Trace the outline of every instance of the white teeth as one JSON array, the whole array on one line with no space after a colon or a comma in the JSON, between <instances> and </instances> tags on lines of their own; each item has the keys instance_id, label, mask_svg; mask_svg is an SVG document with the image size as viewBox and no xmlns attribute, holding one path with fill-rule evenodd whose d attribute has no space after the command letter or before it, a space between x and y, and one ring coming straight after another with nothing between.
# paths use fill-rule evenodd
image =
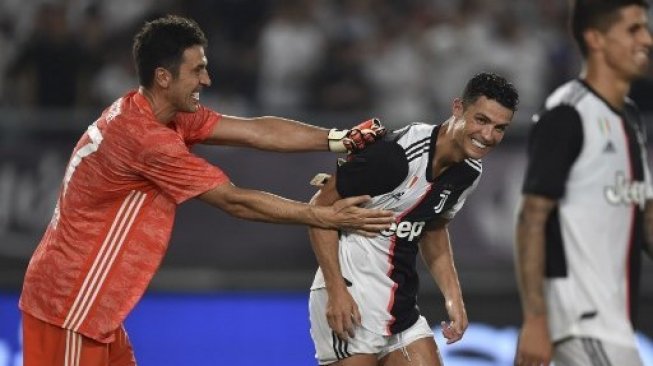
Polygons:
<instances>
[{"instance_id":1,"label":"white teeth","mask_svg":"<svg viewBox=\"0 0 653 366\"><path fill-rule=\"evenodd\" d=\"M197 92L192 94L192 98L196 100L199 100L199 96L200 94L201 93Z\"/></svg>"},{"instance_id":2,"label":"white teeth","mask_svg":"<svg viewBox=\"0 0 653 366\"><path fill-rule=\"evenodd\" d=\"M487 146L483 144L477 140L472 138L472 141L473 145L474 145L479 148L484 149L487 147Z\"/></svg>"}]
</instances>

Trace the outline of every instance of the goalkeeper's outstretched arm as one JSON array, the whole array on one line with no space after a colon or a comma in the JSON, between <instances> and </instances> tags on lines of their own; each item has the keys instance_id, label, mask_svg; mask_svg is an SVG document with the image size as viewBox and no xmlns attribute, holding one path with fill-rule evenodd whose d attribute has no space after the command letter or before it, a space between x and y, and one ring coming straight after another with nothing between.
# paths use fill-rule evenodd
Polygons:
<instances>
[{"instance_id":1,"label":"goalkeeper's outstretched arm","mask_svg":"<svg viewBox=\"0 0 653 366\"><path fill-rule=\"evenodd\" d=\"M282 152L329 151L340 153L354 152L359 151L383 136L386 130L377 119L371 119L361 123L350 129L341 130L335 129L327 129L288 119L268 116L264 117L246 118L224 115L220 120L205 143L249 147L262 150Z\"/></svg>"}]
</instances>

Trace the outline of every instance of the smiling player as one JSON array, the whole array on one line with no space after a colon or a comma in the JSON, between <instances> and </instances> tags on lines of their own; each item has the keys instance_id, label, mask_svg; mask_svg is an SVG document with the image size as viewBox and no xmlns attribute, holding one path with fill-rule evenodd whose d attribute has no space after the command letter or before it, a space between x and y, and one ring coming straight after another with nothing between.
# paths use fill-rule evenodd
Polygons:
<instances>
[{"instance_id":1,"label":"smiling player","mask_svg":"<svg viewBox=\"0 0 653 366\"><path fill-rule=\"evenodd\" d=\"M211 85L204 48L207 42L203 33L193 21L180 17L170 16L146 23L134 40L133 51L140 84L139 90L129 92L115 102L91 125L75 147L65 173L59 198L51 221L31 260L25 278L19 306L23 312L24 366L135 365L135 359L122 322L143 294L166 252L177 206L187 200L196 197L238 218L279 223L296 223L329 228L343 228L377 232L390 226L392 213L355 207L367 199L363 196L340 201L329 207L320 208L261 192L236 187L221 170L190 152L189 147L196 143L242 146L280 152L357 149L375 140L382 127L369 121L350 131L329 130L275 117L243 118L221 115L202 106L199 101L202 90ZM219 230L215 234L219 244Z\"/></svg>"},{"instance_id":2,"label":"smiling player","mask_svg":"<svg viewBox=\"0 0 653 366\"><path fill-rule=\"evenodd\" d=\"M338 167L335 177L329 179L314 198L316 205L328 205L341 198L364 194L373 196L367 207L394 211L397 221L379 236L371 238L346 230L340 232L318 229L310 229L312 245L320 266L311 288L310 301L311 332L320 365L354 366L400 365L423 366L441 365L441 361L431 328L417 308L416 299L418 284L416 257L419 250L433 277L443 294L450 323L443 323L443 334L451 344L462 338L468 322L450 245L448 223L461 208L480 180L482 168L481 159L501 142L514 114L518 101L517 91L503 78L495 74L483 73L475 76L467 84L461 98L454 99L451 118L438 125L415 123L396 131L352 157Z\"/></svg>"},{"instance_id":3,"label":"smiling player","mask_svg":"<svg viewBox=\"0 0 653 366\"><path fill-rule=\"evenodd\" d=\"M634 333L641 252L647 243L650 251L653 245L653 195L645 145L646 134L637 107L627 97L632 81L645 75L649 64L649 53L653 44L648 21L648 2L644 0L575 0L571 21L572 33L584 59L581 76L558 87L546 100L545 109L535 120L529 140L528 163L522 191L523 195L516 231L516 263L523 313L523 323L515 356L515 366L548 365L552 359L557 366L613 365L642 366Z\"/></svg>"}]
</instances>

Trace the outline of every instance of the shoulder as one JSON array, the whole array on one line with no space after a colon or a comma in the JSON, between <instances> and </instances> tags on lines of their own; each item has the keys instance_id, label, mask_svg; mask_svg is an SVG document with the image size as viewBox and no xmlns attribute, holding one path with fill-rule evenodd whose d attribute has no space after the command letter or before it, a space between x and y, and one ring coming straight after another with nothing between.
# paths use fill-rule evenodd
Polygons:
<instances>
[{"instance_id":1,"label":"shoulder","mask_svg":"<svg viewBox=\"0 0 653 366\"><path fill-rule=\"evenodd\" d=\"M546 100L544 109L532 117L532 120L536 125L535 129L566 129L571 128L575 129L581 127L581 114L579 110L579 104L588 97L591 96L591 92L581 80L575 79L562 85L552 92Z\"/></svg>"},{"instance_id":2,"label":"shoulder","mask_svg":"<svg viewBox=\"0 0 653 366\"><path fill-rule=\"evenodd\" d=\"M192 113L179 113L173 122L173 127L183 138L186 143L193 144L201 142L210 137L215 126L222 117L222 115L204 106L200 105L200 108L196 111Z\"/></svg>"},{"instance_id":3,"label":"shoulder","mask_svg":"<svg viewBox=\"0 0 653 366\"><path fill-rule=\"evenodd\" d=\"M542 124L553 125L562 125L566 124L570 122L574 123L576 122L580 122L581 116L578 110L574 106L566 104L560 104L550 109L546 110L534 115L532 119L534 123L538 125Z\"/></svg>"},{"instance_id":4,"label":"shoulder","mask_svg":"<svg viewBox=\"0 0 653 366\"><path fill-rule=\"evenodd\" d=\"M403 148L395 141L383 139L373 144L368 146L363 150L352 155L344 165L366 165L368 169L380 170L385 169L398 169L396 168L407 166L406 154Z\"/></svg>"},{"instance_id":5,"label":"shoulder","mask_svg":"<svg viewBox=\"0 0 653 366\"><path fill-rule=\"evenodd\" d=\"M545 102L545 109L552 109L559 105L567 105L575 108L579 103L592 94L590 90L582 80L574 79L560 86L552 92Z\"/></svg>"},{"instance_id":6,"label":"shoulder","mask_svg":"<svg viewBox=\"0 0 653 366\"><path fill-rule=\"evenodd\" d=\"M380 140L358 153L351 155L348 160L338 166L337 175L337 189L342 197L364 194L374 196L389 192L395 188L404 180L408 173L408 163L404 149L393 140Z\"/></svg>"},{"instance_id":7,"label":"shoulder","mask_svg":"<svg viewBox=\"0 0 653 366\"><path fill-rule=\"evenodd\" d=\"M415 141L420 141L431 137L432 134L437 125L434 125L421 122L414 122L404 127L396 130L395 130L386 136L386 139L389 140L395 141L403 145L409 144Z\"/></svg>"}]
</instances>

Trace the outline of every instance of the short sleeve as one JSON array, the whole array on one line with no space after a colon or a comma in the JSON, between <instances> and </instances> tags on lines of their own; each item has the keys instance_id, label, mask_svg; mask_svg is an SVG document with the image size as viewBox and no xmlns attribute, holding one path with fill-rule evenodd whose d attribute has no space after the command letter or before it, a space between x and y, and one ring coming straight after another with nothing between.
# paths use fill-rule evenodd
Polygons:
<instances>
[{"instance_id":1,"label":"short sleeve","mask_svg":"<svg viewBox=\"0 0 653 366\"><path fill-rule=\"evenodd\" d=\"M207 139L210 135L214 127L219 121L222 115L214 111L203 106L201 106L195 113L179 113L176 118L172 123L175 130L183 137L184 141L187 145L191 145L199 143Z\"/></svg>"},{"instance_id":2,"label":"short sleeve","mask_svg":"<svg viewBox=\"0 0 653 366\"><path fill-rule=\"evenodd\" d=\"M572 106L565 105L556 107L545 112L540 119L531 129L528 144L528 163L522 191L524 193L540 195L554 199L563 197L568 176L572 166L580 153L583 142L583 134L580 116Z\"/></svg>"},{"instance_id":3,"label":"short sleeve","mask_svg":"<svg viewBox=\"0 0 653 366\"><path fill-rule=\"evenodd\" d=\"M337 176L336 189L342 197L361 195L377 196L394 190L406 177L408 173L408 162L403 148L395 142L387 141L379 141L367 147L362 151L353 155L349 160L339 166L337 170Z\"/></svg>"},{"instance_id":4,"label":"short sleeve","mask_svg":"<svg viewBox=\"0 0 653 366\"><path fill-rule=\"evenodd\" d=\"M140 173L172 198L178 204L195 197L221 184L229 182L229 178L222 170L196 155L190 152L188 147L178 134L169 129L162 129L163 131L151 134L146 140L142 141L141 152L138 161L140 165Z\"/></svg>"}]
</instances>

